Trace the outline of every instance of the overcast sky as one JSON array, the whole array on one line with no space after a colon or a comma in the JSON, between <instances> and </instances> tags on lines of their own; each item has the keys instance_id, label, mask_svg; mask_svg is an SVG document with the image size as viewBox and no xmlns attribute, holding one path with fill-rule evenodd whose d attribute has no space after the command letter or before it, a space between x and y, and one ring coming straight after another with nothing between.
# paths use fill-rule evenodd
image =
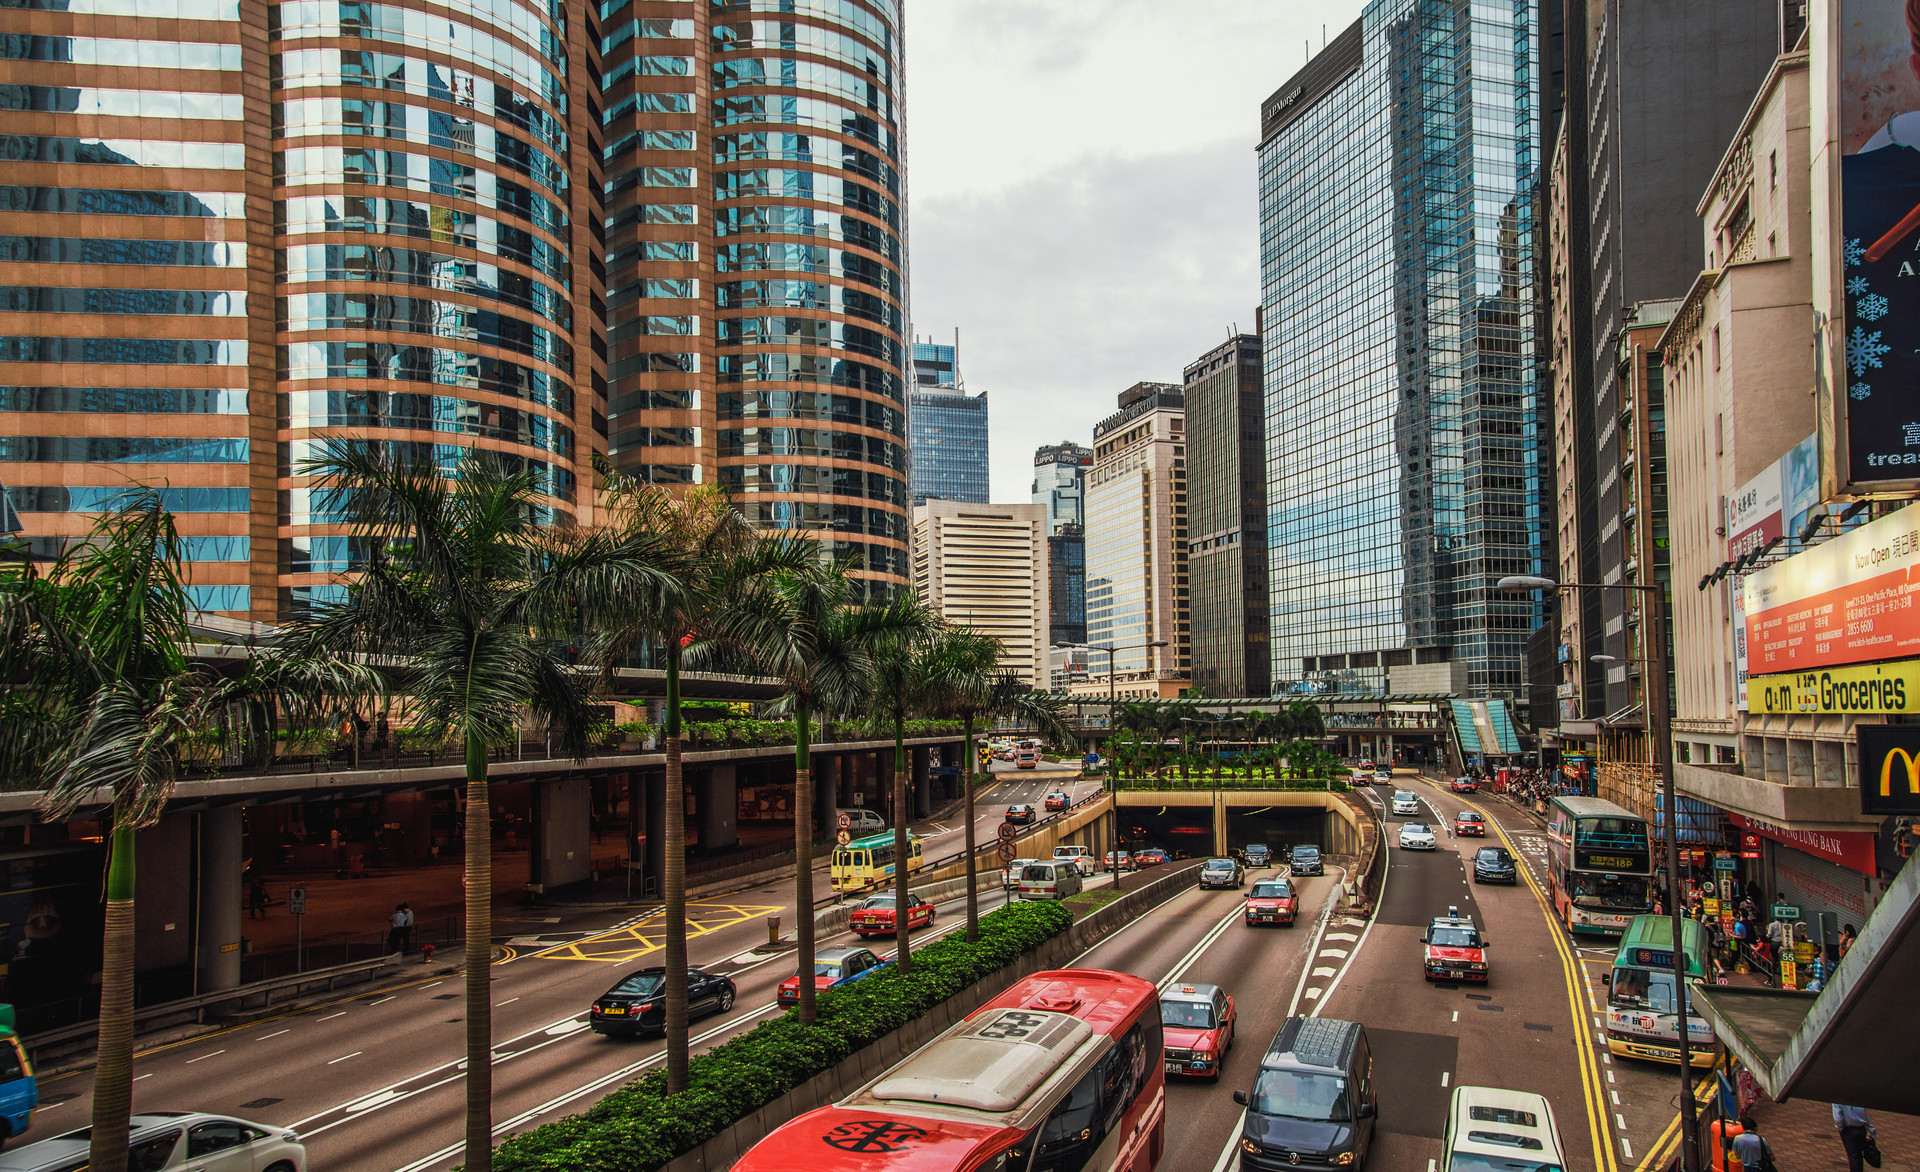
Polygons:
<instances>
[{"instance_id":1,"label":"overcast sky","mask_svg":"<svg viewBox=\"0 0 1920 1172\"><path fill-rule=\"evenodd\" d=\"M1226 339L1232 326L1251 332L1259 293L1255 147L1260 103L1322 46L1360 15L1363 0L921 0L907 6L906 118L909 156L912 308L916 333L947 343L960 330L960 364L970 392L990 391L992 500L1027 501L1035 447L1064 440L1090 443L1093 424L1116 409L1116 394L1138 380L1180 382L1184 365Z\"/></svg>"}]
</instances>

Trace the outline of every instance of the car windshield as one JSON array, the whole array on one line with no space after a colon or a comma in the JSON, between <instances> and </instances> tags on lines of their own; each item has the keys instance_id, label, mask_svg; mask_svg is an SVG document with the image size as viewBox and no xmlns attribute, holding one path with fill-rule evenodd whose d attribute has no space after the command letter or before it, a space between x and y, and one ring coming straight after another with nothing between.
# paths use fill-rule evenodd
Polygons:
<instances>
[{"instance_id":1,"label":"car windshield","mask_svg":"<svg viewBox=\"0 0 1920 1172\"><path fill-rule=\"evenodd\" d=\"M1256 844L1250 844L1245 848L1248 854L1262 854L1269 853L1269 848L1264 844L1254 843Z\"/></svg>"},{"instance_id":2,"label":"car windshield","mask_svg":"<svg viewBox=\"0 0 1920 1172\"><path fill-rule=\"evenodd\" d=\"M1232 870L1235 865L1231 860L1221 859L1211 859L1205 865L1205 869L1212 870Z\"/></svg>"},{"instance_id":3,"label":"car windshield","mask_svg":"<svg viewBox=\"0 0 1920 1172\"><path fill-rule=\"evenodd\" d=\"M1404 824L1402 833L1408 835L1430 835L1432 832L1430 827L1426 824L1414 823Z\"/></svg>"},{"instance_id":4,"label":"car windshield","mask_svg":"<svg viewBox=\"0 0 1920 1172\"><path fill-rule=\"evenodd\" d=\"M1054 879L1054 867L1050 864L1030 865L1023 869L1021 876L1023 881L1032 882L1046 882Z\"/></svg>"},{"instance_id":5,"label":"car windshield","mask_svg":"<svg viewBox=\"0 0 1920 1172\"><path fill-rule=\"evenodd\" d=\"M1319 853L1316 847L1295 847L1292 853L1295 858L1317 858Z\"/></svg>"},{"instance_id":6,"label":"car windshield","mask_svg":"<svg viewBox=\"0 0 1920 1172\"><path fill-rule=\"evenodd\" d=\"M1616 967L1609 990L1609 1003L1643 1009L1656 1013L1675 1013L1674 982L1670 972L1623 967ZM1689 996L1689 1013L1694 1016L1698 1015Z\"/></svg>"},{"instance_id":7,"label":"car windshield","mask_svg":"<svg viewBox=\"0 0 1920 1172\"><path fill-rule=\"evenodd\" d=\"M1280 882L1256 883L1252 890L1252 898L1288 898L1292 894L1288 884Z\"/></svg>"},{"instance_id":8,"label":"car windshield","mask_svg":"<svg viewBox=\"0 0 1920 1172\"><path fill-rule=\"evenodd\" d=\"M1349 1121L1351 1117L1346 1095L1346 1079L1340 1076L1299 1071L1269 1070L1260 1074L1250 1101L1251 1109L1258 1113L1314 1121Z\"/></svg>"},{"instance_id":9,"label":"car windshield","mask_svg":"<svg viewBox=\"0 0 1920 1172\"><path fill-rule=\"evenodd\" d=\"M1161 1004L1163 1025L1185 1028L1213 1029L1217 1024L1211 1003L1170 1000L1163 1000Z\"/></svg>"},{"instance_id":10,"label":"car windshield","mask_svg":"<svg viewBox=\"0 0 1920 1172\"><path fill-rule=\"evenodd\" d=\"M1502 848L1490 848L1478 852L1477 861L1483 864L1504 866L1511 865L1511 856Z\"/></svg>"},{"instance_id":11,"label":"car windshield","mask_svg":"<svg viewBox=\"0 0 1920 1172\"><path fill-rule=\"evenodd\" d=\"M1477 935L1473 930L1461 928L1433 928L1430 933L1430 944L1441 947L1452 947L1469 948L1478 947Z\"/></svg>"},{"instance_id":12,"label":"car windshield","mask_svg":"<svg viewBox=\"0 0 1920 1172\"><path fill-rule=\"evenodd\" d=\"M1455 1151L1451 1156L1447 1166L1451 1172L1562 1172L1561 1166L1522 1156L1488 1155Z\"/></svg>"},{"instance_id":13,"label":"car windshield","mask_svg":"<svg viewBox=\"0 0 1920 1172\"><path fill-rule=\"evenodd\" d=\"M1629 876L1570 871L1566 874L1566 882L1573 904L1584 908L1621 910L1642 913L1650 905L1649 892L1650 879L1645 876Z\"/></svg>"},{"instance_id":14,"label":"car windshield","mask_svg":"<svg viewBox=\"0 0 1920 1172\"><path fill-rule=\"evenodd\" d=\"M895 905L895 896L889 895L877 895L868 898L860 905L862 909L880 909L891 910Z\"/></svg>"},{"instance_id":15,"label":"car windshield","mask_svg":"<svg viewBox=\"0 0 1920 1172\"><path fill-rule=\"evenodd\" d=\"M617 985L610 991L610 995L649 997L659 991L663 983L663 977L658 974L636 974L628 977Z\"/></svg>"},{"instance_id":16,"label":"car windshield","mask_svg":"<svg viewBox=\"0 0 1920 1172\"><path fill-rule=\"evenodd\" d=\"M841 975L842 969L845 962L841 961L816 961L814 972L816 976L823 976L837 978Z\"/></svg>"},{"instance_id":17,"label":"car windshield","mask_svg":"<svg viewBox=\"0 0 1920 1172\"><path fill-rule=\"evenodd\" d=\"M1459 815L1458 819L1460 822L1475 823L1481 821L1480 817L1477 813L1466 812Z\"/></svg>"}]
</instances>

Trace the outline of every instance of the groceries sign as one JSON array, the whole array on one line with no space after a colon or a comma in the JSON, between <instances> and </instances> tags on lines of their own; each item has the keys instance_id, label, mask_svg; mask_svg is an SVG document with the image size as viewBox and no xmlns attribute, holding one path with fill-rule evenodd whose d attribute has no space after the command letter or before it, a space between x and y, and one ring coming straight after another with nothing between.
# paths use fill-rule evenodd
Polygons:
<instances>
[{"instance_id":1,"label":"groceries sign","mask_svg":"<svg viewBox=\"0 0 1920 1172\"><path fill-rule=\"evenodd\" d=\"M1745 615L1749 669L1754 676L1920 656L1920 530L1920 505L1912 505L1747 577L1745 585Z\"/></svg>"}]
</instances>

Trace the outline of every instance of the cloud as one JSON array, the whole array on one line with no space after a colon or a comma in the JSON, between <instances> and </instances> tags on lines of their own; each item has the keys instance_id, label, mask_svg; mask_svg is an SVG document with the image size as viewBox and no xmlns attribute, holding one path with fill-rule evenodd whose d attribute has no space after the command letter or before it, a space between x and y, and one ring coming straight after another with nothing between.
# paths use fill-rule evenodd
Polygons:
<instances>
[{"instance_id":1,"label":"cloud","mask_svg":"<svg viewBox=\"0 0 1920 1172\"><path fill-rule=\"evenodd\" d=\"M1180 382L1183 365L1225 340L1230 324L1251 332L1258 293L1255 166L1250 143L1234 137L1143 158L1104 158L1061 166L999 191L920 199L913 208L914 317L920 333L944 336L956 324L961 332L961 365L970 391L990 393L993 500L1027 500L1034 447L1067 439L1088 444L1094 423L1116 410L1116 394L1138 380Z\"/></svg>"}]
</instances>

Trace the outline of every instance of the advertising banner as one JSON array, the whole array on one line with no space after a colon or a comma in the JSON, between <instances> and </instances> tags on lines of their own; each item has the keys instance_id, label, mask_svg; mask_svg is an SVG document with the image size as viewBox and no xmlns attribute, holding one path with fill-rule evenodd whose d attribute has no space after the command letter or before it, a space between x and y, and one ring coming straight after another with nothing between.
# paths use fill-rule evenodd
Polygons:
<instances>
[{"instance_id":1,"label":"advertising banner","mask_svg":"<svg viewBox=\"0 0 1920 1172\"><path fill-rule=\"evenodd\" d=\"M1920 505L1912 505L1749 576L1744 586L1749 668L1756 676L1920 655L1920 572Z\"/></svg>"},{"instance_id":2,"label":"advertising banner","mask_svg":"<svg viewBox=\"0 0 1920 1172\"><path fill-rule=\"evenodd\" d=\"M1920 280L1920 112L1920 27L1913 27L1905 0L1820 0L1811 11L1817 78L1830 75L1837 108L1819 97L1815 216L1828 264L1816 286L1815 309L1826 335L1820 379L1822 404L1840 467L1831 471L1830 484L1838 493L1865 492L1920 480ZM1837 191L1838 208L1825 207L1827 191ZM1837 165L1838 184L1829 182Z\"/></svg>"},{"instance_id":3,"label":"advertising banner","mask_svg":"<svg viewBox=\"0 0 1920 1172\"><path fill-rule=\"evenodd\" d=\"M1734 694L1736 710L1748 711L1748 681L1750 674L1747 640L1745 605L1745 574L1731 574L1727 580L1729 595L1729 611L1733 625Z\"/></svg>"},{"instance_id":4,"label":"advertising banner","mask_svg":"<svg viewBox=\"0 0 1920 1172\"><path fill-rule=\"evenodd\" d=\"M1837 668L1783 675L1750 677L1747 683L1746 710L1757 713L1821 713L1896 714L1920 711L1920 659L1890 663Z\"/></svg>"},{"instance_id":5,"label":"advertising banner","mask_svg":"<svg viewBox=\"0 0 1920 1172\"><path fill-rule=\"evenodd\" d=\"M1727 555L1730 561L1757 550L1776 538L1796 535L1805 524L1808 512L1821 502L1817 436L1808 436L1728 499L1725 523L1727 535Z\"/></svg>"},{"instance_id":6,"label":"advertising banner","mask_svg":"<svg viewBox=\"0 0 1920 1172\"><path fill-rule=\"evenodd\" d=\"M1859 725L1856 730L1860 767L1861 813L1880 816L1920 814L1920 725Z\"/></svg>"}]
</instances>

